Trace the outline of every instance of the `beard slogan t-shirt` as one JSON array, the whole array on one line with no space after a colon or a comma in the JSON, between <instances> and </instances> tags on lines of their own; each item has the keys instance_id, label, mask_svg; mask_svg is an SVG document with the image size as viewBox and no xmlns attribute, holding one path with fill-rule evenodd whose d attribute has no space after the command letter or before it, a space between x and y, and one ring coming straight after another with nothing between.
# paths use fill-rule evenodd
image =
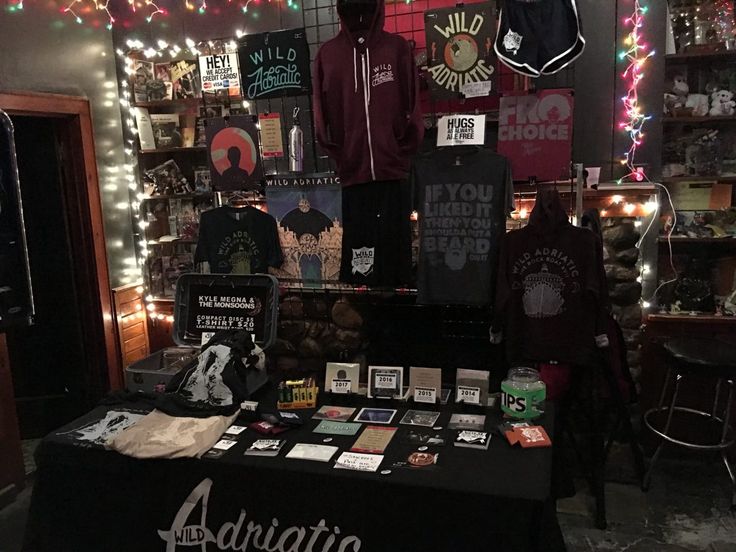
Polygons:
<instances>
[{"instance_id":1,"label":"beard slogan t-shirt","mask_svg":"<svg viewBox=\"0 0 736 552\"><path fill-rule=\"evenodd\" d=\"M513 204L513 191L510 170L507 159L488 150L475 148L470 151L455 148L436 151L416 158L412 170L413 187L420 226L420 247L417 279L418 291L418 302L422 304L491 305L496 272L499 239L504 231L506 210Z\"/></svg>"},{"instance_id":2,"label":"beard slogan t-shirt","mask_svg":"<svg viewBox=\"0 0 736 552\"><path fill-rule=\"evenodd\" d=\"M268 273L268 267L280 267L283 260L275 219L270 215L251 207L240 209L229 207L220 207L203 213L201 217L199 238L195 254L195 263L208 262L211 273L253 274L258 273Z\"/></svg>"}]
</instances>

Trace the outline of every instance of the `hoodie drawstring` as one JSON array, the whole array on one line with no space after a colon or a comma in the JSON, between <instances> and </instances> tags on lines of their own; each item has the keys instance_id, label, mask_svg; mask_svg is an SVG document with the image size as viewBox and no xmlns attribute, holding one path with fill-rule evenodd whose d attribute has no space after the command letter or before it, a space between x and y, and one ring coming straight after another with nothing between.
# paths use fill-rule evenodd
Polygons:
<instances>
[{"instance_id":1,"label":"hoodie drawstring","mask_svg":"<svg viewBox=\"0 0 736 552\"><path fill-rule=\"evenodd\" d=\"M354 78L354 91L357 95L358 88L357 71L357 51L355 47L354 46L353 50Z\"/></svg>"},{"instance_id":2,"label":"hoodie drawstring","mask_svg":"<svg viewBox=\"0 0 736 552\"><path fill-rule=\"evenodd\" d=\"M366 71L366 86L368 93L368 102L370 105L371 89L371 84L370 73L371 69L370 56L370 52L368 47L366 47L367 64Z\"/></svg>"}]
</instances>

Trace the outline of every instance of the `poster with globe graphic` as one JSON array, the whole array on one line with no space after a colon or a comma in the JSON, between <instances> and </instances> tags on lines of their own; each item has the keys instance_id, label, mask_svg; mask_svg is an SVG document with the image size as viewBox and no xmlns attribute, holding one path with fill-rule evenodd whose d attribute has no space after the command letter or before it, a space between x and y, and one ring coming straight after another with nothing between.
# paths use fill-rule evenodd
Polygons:
<instances>
[{"instance_id":1,"label":"poster with globe graphic","mask_svg":"<svg viewBox=\"0 0 736 552\"><path fill-rule=\"evenodd\" d=\"M495 76L497 61L493 47L496 29L496 21L492 2L475 3L459 6L425 11L425 27L429 84L432 97L436 99L445 99L460 98L465 87L474 83L490 83L486 88L489 94L496 91Z\"/></svg>"},{"instance_id":2,"label":"poster with globe graphic","mask_svg":"<svg viewBox=\"0 0 736 552\"><path fill-rule=\"evenodd\" d=\"M257 118L250 116L232 116L227 119L222 118L208 119L206 127L207 148L211 175L212 190L219 191L253 190L261 188L261 182L263 175L259 146L258 131L256 126Z\"/></svg>"},{"instance_id":3,"label":"poster with globe graphic","mask_svg":"<svg viewBox=\"0 0 736 552\"><path fill-rule=\"evenodd\" d=\"M337 281L339 277L343 231L342 218L341 187L337 178L328 174L267 177L265 189L269 213L276 218L280 242L284 258L282 266L273 273L278 277L302 280L305 286L316 286L323 282Z\"/></svg>"}]
</instances>

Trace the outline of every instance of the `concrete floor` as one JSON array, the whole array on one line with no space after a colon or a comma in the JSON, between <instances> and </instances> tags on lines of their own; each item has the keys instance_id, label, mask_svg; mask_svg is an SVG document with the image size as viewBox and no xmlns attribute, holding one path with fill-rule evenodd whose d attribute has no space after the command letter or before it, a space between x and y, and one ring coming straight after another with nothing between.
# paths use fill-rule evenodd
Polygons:
<instances>
[{"instance_id":1,"label":"concrete floor","mask_svg":"<svg viewBox=\"0 0 736 552\"><path fill-rule=\"evenodd\" d=\"M594 505L584 482L577 482L577 496L558 502L558 516L570 552L612 551L629 552L683 552L687 551L736 552L736 513L730 511L731 489L728 475L720 457L697 455L675 459L661 459L655 470L649 492L643 493L636 483L627 450L617 446L609 462L606 489L608 529L603 531L594 528L592 513Z\"/></svg>"},{"instance_id":2,"label":"concrete floor","mask_svg":"<svg viewBox=\"0 0 736 552\"><path fill-rule=\"evenodd\" d=\"M578 481L578 493L575 497L558 502L559 519L570 552L610 551L615 552L736 552L736 515L729 510L730 500L729 480L723 464L714 458L662 459L654 476L649 493L642 493L635 483L626 449L614 448L608 469L607 502L608 530L602 531L594 528L591 512L593 504L583 482ZM32 480L15 502L0 511L0 552L19 552L31 494Z\"/></svg>"}]
</instances>

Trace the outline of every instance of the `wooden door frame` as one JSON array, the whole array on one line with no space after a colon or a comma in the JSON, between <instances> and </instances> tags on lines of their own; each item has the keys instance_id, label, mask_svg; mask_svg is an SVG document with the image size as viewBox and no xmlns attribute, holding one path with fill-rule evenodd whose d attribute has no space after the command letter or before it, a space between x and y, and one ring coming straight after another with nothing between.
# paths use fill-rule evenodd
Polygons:
<instances>
[{"instance_id":1,"label":"wooden door frame","mask_svg":"<svg viewBox=\"0 0 736 552\"><path fill-rule=\"evenodd\" d=\"M65 159L63 170L67 176L65 184L76 188L70 191L75 199L79 200L74 215L80 217L77 223L81 241L73 245L75 269L75 280L79 287L80 279L87 288L78 287L78 293L93 298L91 308L87 308L87 321L94 321L93 327L85 327L85 339L99 340L97 360L106 362L106 370L98 370L96 374L86 374L90 397L100 395L109 389L122 388L122 372L116 343L114 317L108 264L92 122L89 102L86 98L54 94L14 91L0 92L0 107L10 115L50 117L62 119L64 124L60 125L62 137L69 143L71 159Z\"/></svg>"}]
</instances>

